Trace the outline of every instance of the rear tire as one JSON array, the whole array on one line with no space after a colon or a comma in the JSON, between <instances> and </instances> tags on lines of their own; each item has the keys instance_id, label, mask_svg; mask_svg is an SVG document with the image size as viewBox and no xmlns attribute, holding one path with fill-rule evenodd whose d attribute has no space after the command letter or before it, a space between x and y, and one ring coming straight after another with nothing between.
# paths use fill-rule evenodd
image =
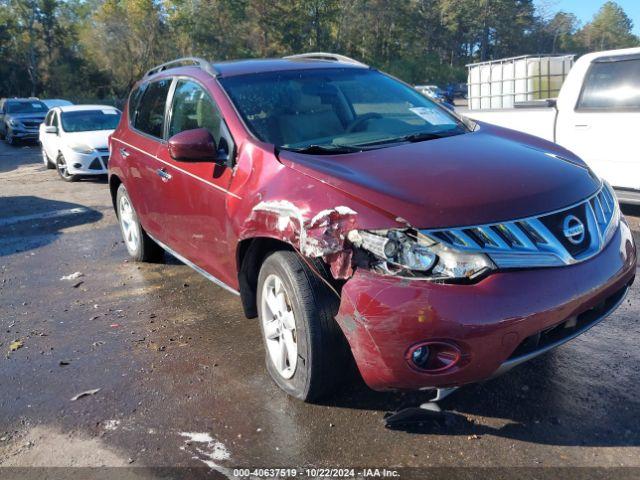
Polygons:
<instances>
[{"instance_id":1,"label":"rear tire","mask_svg":"<svg viewBox=\"0 0 640 480\"><path fill-rule=\"evenodd\" d=\"M134 261L139 262L145 262L160 263L164 258L164 250L152 239L147 234L141 226L134 208L124 184L121 184L118 189L116 199L116 204L117 214L121 231L127 251Z\"/></svg>"},{"instance_id":2,"label":"rear tire","mask_svg":"<svg viewBox=\"0 0 640 480\"><path fill-rule=\"evenodd\" d=\"M61 179L67 182L75 182L79 179L79 175L70 174L68 171L67 163L62 153L59 153L56 162L56 168L59 175Z\"/></svg>"},{"instance_id":3,"label":"rear tire","mask_svg":"<svg viewBox=\"0 0 640 480\"><path fill-rule=\"evenodd\" d=\"M258 278L257 303L265 348L267 369L277 385L291 396L307 402L314 401L332 394L341 381L344 373L349 371L352 359L346 340L334 318L339 306L339 299L296 253L291 251L278 251L268 256L262 265Z\"/></svg>"}]
</instances>

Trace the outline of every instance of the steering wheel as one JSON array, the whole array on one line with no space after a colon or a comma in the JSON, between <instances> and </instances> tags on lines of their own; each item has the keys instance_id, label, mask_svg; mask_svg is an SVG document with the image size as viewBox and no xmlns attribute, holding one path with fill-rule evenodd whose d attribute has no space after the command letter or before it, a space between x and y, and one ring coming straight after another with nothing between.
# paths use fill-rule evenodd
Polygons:
<instances>
[{"instance_id":1,"label":"steering wheel","mask_svg":"<svg viewBox=\"0 0 640 480\"><path fill-rule=\"evenodd\" d=\"M357 130L357 128L363 125L369 121L378 118L383 118L380 114L374 112L370 112L358 117L347 126L346 131L348 133L352 133Z\"/></svg>"}]
</instances>

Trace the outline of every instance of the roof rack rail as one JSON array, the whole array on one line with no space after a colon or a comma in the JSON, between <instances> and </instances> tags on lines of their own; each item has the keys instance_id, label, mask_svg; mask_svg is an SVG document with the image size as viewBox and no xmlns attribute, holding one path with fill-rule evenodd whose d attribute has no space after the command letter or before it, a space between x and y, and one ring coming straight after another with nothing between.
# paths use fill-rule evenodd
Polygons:
<instances>
[{"instance_id":1,"label":"roof rack rail","mask_svg":"<svg viewBox=\"0 0 640 480\"><path fill-rule=\"evenodd\" d=\"M204 59L197 57L185 57L167 62L152 68L145 73L144 77L147 77L156 73L173 68L178 68L179 66L194 65L213 76L216 76L218 72L215 70L210 62Z\"/></svg>"},{"instance_id":2,"label":"roof rack rail","mask_svg":"<svg viewBox=\"0 0 640 480\"><path fill-rule=\"evenodd\" d=\"M345 63L367 67L368 65L356 60L346 56L338 54L325 52L309 52L311 53L296 54L283 57L284 59L295 60L303 60L307 59L314 60L319 60L332 61L336 62Z\"/></svg>"}]
</instances>

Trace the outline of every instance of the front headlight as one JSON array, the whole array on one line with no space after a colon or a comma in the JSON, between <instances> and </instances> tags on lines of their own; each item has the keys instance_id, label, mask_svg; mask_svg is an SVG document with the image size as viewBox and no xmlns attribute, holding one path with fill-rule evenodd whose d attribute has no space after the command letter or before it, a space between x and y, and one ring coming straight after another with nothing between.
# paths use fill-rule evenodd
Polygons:
<instances>
[{"instance_id":1,"label":"front headlight","mask_svg":"<svg viewBox=\"0 0 640 480\"><path fill-rule=\"evenodd\" d=\"M14 119L10 119L8 123L13 127L22 127L22 123Z\"/></svg>"},{"instance_id":2,"label":"front headlight","mask_svg":"<svg viewBox=\"0 0 640 480\"><path fill-rule=\"evenodd\" d=\"M93 153L94 149L90 146L85 144L79 143L75 143L77 144L71 144L70 143L69 148L75 152L83 154L89 154Z\"/></svg>"},{"instance_id":3,"label":"front headlight","mask_svg":"<svg viewBox=\"0 0 640 480\"><path fill-rule=\"evenodd\" d=\"M349 232L348 238L356 246L371 254L374 260L374 266L386 273L410 277L420 277L443 281L472 280L496 268L493 262L485 254L463 252L442 244L428 236L412 230L406 230L393 229L373 231L356 230Z\"/></svg>"}]
</instances>

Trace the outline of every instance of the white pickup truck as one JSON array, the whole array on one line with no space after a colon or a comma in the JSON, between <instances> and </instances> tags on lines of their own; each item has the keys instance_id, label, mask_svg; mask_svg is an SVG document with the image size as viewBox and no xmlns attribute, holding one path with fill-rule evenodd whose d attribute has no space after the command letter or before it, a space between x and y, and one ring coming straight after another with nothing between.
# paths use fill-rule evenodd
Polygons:
<instances>
[{"instance_id":1,"label":"white pickup truck","mask_svg":"<svg viewBox=\"0 0 640 480\"><path fill-rule=\"evenodd\" d=\"M459 110L460 113L474 119L521 131L553 141L582 157L596 173L616 188L619 200L624 203L640 203L640 47L587 54L577 60L563 84L557 99L526 103L511 109L489 110Z\"/></svg>"}]
</instances>

